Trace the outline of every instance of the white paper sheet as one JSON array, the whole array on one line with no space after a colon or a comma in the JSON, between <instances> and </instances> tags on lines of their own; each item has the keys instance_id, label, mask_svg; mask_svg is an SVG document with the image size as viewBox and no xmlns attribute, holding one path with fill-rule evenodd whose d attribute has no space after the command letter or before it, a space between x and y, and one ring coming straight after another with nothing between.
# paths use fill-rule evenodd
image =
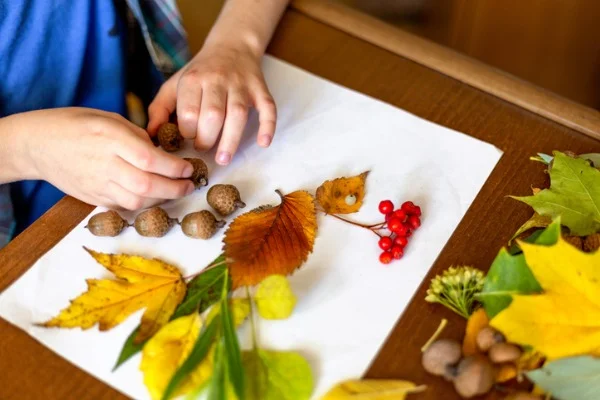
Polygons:
<instances>
[{"instance_id":1,"label":"white paper sheet","mask_svg":"<svg viewBox=\"0 0 600 400\"><path fill-rule=\"evenodd\" d=\"M379 264L377 238L372 233L321 215L314 251L305 265L290 278L299 300L293 316L289 320L259 323L260 341L266 349L298 350L310 361L315 377L315 399L340 380L360 377L365 371L501 156L501 152L493 146L418 118L394 107L331 83L270 57L264 59L265 76L279 108L278 133L272 147L266 151L255 145L256 115L253 116L240 151L231 166L223 168L209 162L211 183L231 183L237 185L250 209L263 204L278 202L275 188L287 193L299 189L315 190L324 180L371 170L367 183L367 195L361 212L351 217L366 222L377 222L382 219L377 210L378 202L386 197L395 201L412 200L423 209L422 226L412 238L403 259L386 266ZM186 238L177 227L162 239L141 238L131 228L117 238L96 238L84 229L85 220L0 296L0 316L19 327L61 356L130 397L137 399L149 398L139 370L139 354L113 373L112 368L125 339L139 321L140 311L109 332L38 328L32 323L45 321L67 305L69 300L86 290L85 278L109 276L81 247L86 246L97 251L133 253L165 259L190 274L205 266L220 252L223 230L209 242ZM165 206L173 218L207 207L204 189L188 197ZM240 333L243 346L248 345L247 330ZM191 148L181 154L193 155Z\"/></svg>"}]
</instances>

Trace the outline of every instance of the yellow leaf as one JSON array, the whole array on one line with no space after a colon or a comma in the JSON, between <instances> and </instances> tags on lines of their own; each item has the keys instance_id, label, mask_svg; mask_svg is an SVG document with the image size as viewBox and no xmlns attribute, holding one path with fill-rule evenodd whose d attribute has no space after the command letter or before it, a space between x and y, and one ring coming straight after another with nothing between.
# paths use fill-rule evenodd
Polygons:
<instances>
[{"instance_id":1,"label":"yellow leaf","mask_svg":"<svg viewBox=\"0 0 600 400\"><path fill-rule=\"evenodd\" d=\"M193 313L187 316L181 317L170 322L162 328L144 345L140 367L144 377L144 383L153 399L160 399L173 375L189 355L199 335L202 325L201 318L198 313ZM185 379L179 386L174 397L184 394L199 386L211 376L213 363L213 349L211 349L204 360Z\"/></svg>"},{"instance_id":2,"label":"yellow leaf","mask_svg":"<svg viewBox=\"0 0 600 400\"><path fill-rule=\"evenodd\" d=\"M369 380L350 380L339 383L335 386L320 399L323 400L351 400L355 399L368 400L403 400L407 394L421 392L425 390L425 386L417 386L412 382L401 380L378 380L373 379Z\"/></svg>"},{"instance_id":3,"label":"yellow leaf","mask_svg":"<svg viewBox=\"0 0 600 400\"><path fill-rule=\"evenodd\" d=\"M329 214L348 214L358 212L361 207L365 193L365 181L369 172L367 171L359 175L348 178L344 177L324 182L317 190L316 194L317 200L325 212Z\"/></svg>"},{"instance_id":4,"label":"yellow leaf","mask_svg":"<svg viewBox=\"0 0 600 400\"><path fill-rule=\"evenodd\" d=\"M600 355L600 269L600 253L583 253L560 238L554 246L544 246L525 243L518 243L523 251L528 266L543 290L543 294L512 295L512 303L489 323L504 334L509 342L531 346L549 359L553 359L583 354Z\"/></svg>"},{"instance_id":5,"label":"yellow leaf","mask_svg":"<svg viewBox=\"0 0 600 400\"><path fill-rule=\"evenodd\" d=\"M289 275L302 265L312 251L317 229L316 212L313 198L307 191L297 191L281 197L281 204L274 207L261 207L237 217L230 225L225 235L224 242L224 249L225 255L230 261L229 268L233 289L243 286L252 286L257 284L269 275Z\"/></svg>"},{"instance_id":6,"label":"yellow leaf","mask_svg":"<svg viewBox=\"0 0 600 400\"><path fill-rule=\"evenodd\" d=\"M477 336L482 329L488 325L489 320L485 311L482 307L472 313L467 322L466 333L463 342L463 355L468 356L476 354L480 352L477 345Z\"/></svg>"},{"instance_id":7,"label":"yellow leaf","mask_svg":"<svg viewBox=\"0 0 600 400\"><path fill-rule=\"evenodd\" d=\"M268 277L260 283L254 297L259 314L266 319L286 319L291 315L296 304L297 300L286 277L281 275L273 275Z\"/></svg>"},{"instance_id":8,"label":"yellow leaf","mask_svg":"<svg viewBox=\"0 0 600 400\"><path fill-rule=\"evenodd\" d=\"M80 328L89 329L98 323L100 331L109 330L125 320L131 314L141 309L145 308L140 327L134 343L144 342L168 322L176 307L184 298L186 291L186 285L178 269L159 260L146 259L138 256L105 254L86 249L97 261L116 276L118 280L101 279L87 279L88 290L75 299L55 317L41 325L47 327Z\"/></svg>"},{"instance_id":9,"label":"yellow leaf","mask_svg":"<svg viewBox=\"0 0 600 400\"><path fill-rule=\"evenodd\" d=\"M235 326L239 327L250 314L250 304L247 298L233 298L229 300L229 304L233 321ZM206 319L206 323L209 324L213 318L219 315L220 309L219 302L209 309Z\"/></svg>"}]
</instances>

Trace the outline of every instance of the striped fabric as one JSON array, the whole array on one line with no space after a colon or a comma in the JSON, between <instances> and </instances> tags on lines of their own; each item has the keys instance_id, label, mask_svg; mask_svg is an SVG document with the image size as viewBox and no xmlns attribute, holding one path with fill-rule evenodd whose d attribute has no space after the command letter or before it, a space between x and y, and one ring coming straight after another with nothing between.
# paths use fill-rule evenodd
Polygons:
<instances>
[{"instance_id":1,"label":"striped fabric","mask_svg":"<svg viewBox=\"0 0 600 400\"><path fill-rule=\"evenodd\" d=\"M187 38L175 0L126 0L129 8L140 26L149 53L158 70L166 76L170 76L182 67L191 58L187 43ZM0 249L10 241L14 230L15 223L11 201L9 184L0 184Z\"/></svg>"}]
</instances>

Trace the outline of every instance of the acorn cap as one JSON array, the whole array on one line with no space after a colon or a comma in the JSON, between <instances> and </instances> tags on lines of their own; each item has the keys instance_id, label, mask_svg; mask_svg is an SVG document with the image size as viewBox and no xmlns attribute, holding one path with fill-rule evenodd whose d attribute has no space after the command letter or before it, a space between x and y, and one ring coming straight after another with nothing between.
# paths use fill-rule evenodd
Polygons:
<instances>
[{"instance_id":1,"label":"acorn cap","mask_svg":"<svg viewBox=\"0 0 600 400\"><path fill-rule=\"evenodd\" d=\"M169 122L165 123L159 127L157 135L160 146L167 152L172 152L181 149L181 143L184 139L180 133L177 125Z\"/></svg>"},{"instance_id":2,"label":"acorn cap","mask_svg":"<svg viewBox=\"0 0 600 400\"><path fill-rule=\"evenodd\" d=\"M244 208L246 205L241 199L239 191L234 185L226 184L217 184L210 188L207 194L207 200L209 204L216 212L222 216L227 216L233 213L239 208Z\"/></svg>"}]
</instances>

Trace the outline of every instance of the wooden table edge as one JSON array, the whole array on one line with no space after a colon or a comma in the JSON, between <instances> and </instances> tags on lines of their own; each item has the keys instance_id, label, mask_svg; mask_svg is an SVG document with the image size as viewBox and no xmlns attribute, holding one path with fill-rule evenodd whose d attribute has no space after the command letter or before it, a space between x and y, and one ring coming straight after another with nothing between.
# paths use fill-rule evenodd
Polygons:
<instances>
[{"instance_id":1,"label":"wooden table edge","mask_svg":"<svg viewBox=\"0 0 600 400\"><path fill-rule=\"evenodd\" d=\"M539 115L596 139L600 141L600 112L570 100L499 70L451 49L415 35L344 5L330 0L293 0L290 7L311 18L379 47L431 69Z\"/></svg>"}]
</instances>

